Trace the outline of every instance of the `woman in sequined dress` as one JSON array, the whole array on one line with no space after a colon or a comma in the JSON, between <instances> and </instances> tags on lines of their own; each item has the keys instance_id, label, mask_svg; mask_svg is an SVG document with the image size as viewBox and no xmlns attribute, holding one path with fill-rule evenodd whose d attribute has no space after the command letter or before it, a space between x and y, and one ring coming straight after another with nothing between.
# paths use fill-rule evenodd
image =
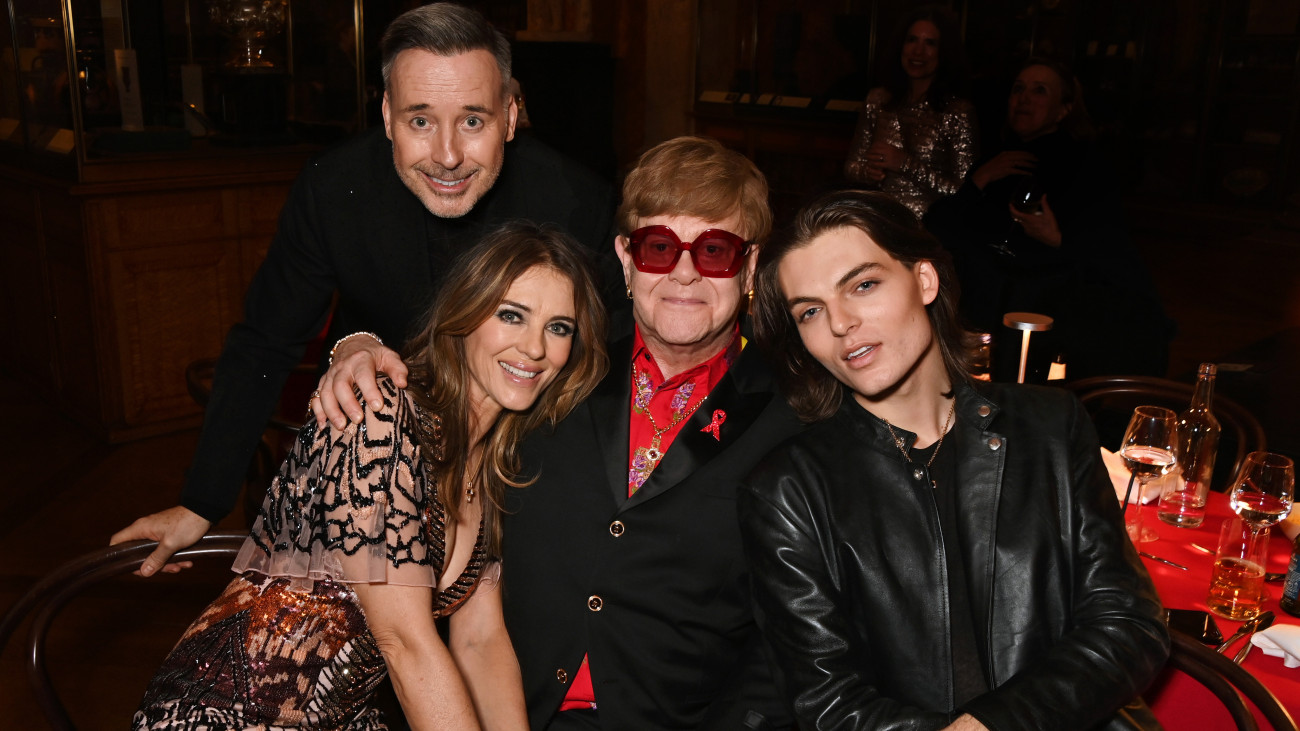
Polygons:
<instances>
[{"instance_id":1,"label":"woman in sequined dress","mask_svg":"<svg viewBox=\"0 0 1300 731\"><path fill-rule=\"evenodd\" d=\"M410 387L401 391L381 377L382 404L366 403L364 417L341 430L309 420L272 484L252 532L234 563L239 575L185 633L152 681L132 724L135 729L342 729L368 731L385 728L381 712L368 705L375 688L387 672L412 728L528 728L518 665L503 623L500 594L500 506L506 486L518 486L516 443L531 428L557 422L590 392L606 369L603 309L584 257L567 234L521 222L487 235L451 272L424 328L405 353ZM434 622L448 617L445 644Z\"/></svg>"},{"instance_id":2,"label":"woman in sequined dress","mask_svg":"<svg viewBox=\"0 0 1300 731\"><path fill-rule=\"evenodd\" d=\"M971 102L956 95L965 68L959 34L949 13L940 9L920 9L905 18L899 40L901 50L896 57L891 52L884 57L900 59L897 65L889 64L884 85L870 90L863 107L844 167L844 175L852 182L884 191L913 211L919 218L934 199L954 192L960 185L976 157L975 111Z\"/></svg>"}]
</instances>

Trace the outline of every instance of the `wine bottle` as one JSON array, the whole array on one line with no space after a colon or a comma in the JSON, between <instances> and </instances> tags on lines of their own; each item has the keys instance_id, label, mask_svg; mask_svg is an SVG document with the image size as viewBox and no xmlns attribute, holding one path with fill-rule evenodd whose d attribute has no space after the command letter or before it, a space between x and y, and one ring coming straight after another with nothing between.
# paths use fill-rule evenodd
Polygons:
<instances>
[{"instance_id":1,"label":"wine bottle","mask_svg":"<svg viewBox=\"0 0 1300 731\"><path fill-rule=\"evenodd\" d=\"M1291 615L1300 616L1300 535L1297 535L1293 544L1292 553L1279 604L1282 609Z\"/></svg>"},{"instance_id":2,"label":"wine bottle","mask_svg":"<svg viewBox=\"0 0 1300 731\"><path fill-rule=\"evenodd\" d=\"M1211 363L1202 363L1199 368L1197 381L1190 405L1180 416L1178 423L1179 441L1177 456L1180 474L1175 484L1164 489L1157 510L1158 517L1163 521L1176 526L1193 527L1201 525L1205 515L1205 506L1214 469L1221 427L1211 408L1217 367Z\"/></svg>"}]
</instances>

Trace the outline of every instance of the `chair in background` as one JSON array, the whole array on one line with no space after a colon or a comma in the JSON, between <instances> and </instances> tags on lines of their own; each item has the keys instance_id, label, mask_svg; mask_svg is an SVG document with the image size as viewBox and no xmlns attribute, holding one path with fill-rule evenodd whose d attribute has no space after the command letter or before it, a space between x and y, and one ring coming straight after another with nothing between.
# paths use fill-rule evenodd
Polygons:
<instances>
[{"instance_id":1,"label":"chair in background","mask_svg":"<svg viewBox=\"0 0 1300 731\"><path fill-rule=\"evenodd\" d=\"M1257 731L1259 726L1254 716L1244 702L1243 697L1255 706L1275 731L1297 731L1296 722L1273 694L1250 673L1223 655L1202 644L1187 634L1171 629L1171 653L1168 665L1184 673L1201 684L1222 701L1239 731Z\"/></svg>"},{"instance_id":2,"label":"chair in background","mask_svg":"<svg viewBox=\"0 0 1300 731\"><path fill-rule=\"evenodd\" d=\"M151 541L136 541L97 549L59 567L42 579L13 605L0 621L0 651L29 615L34 617L24 647L26 670L33 694L52 728L58 731L73 731L75 727L49 676L46 660L46 639L55 618L69 602L89 588L111 578L136 570L158 545ZM214 532L203 537L195 545L177 552L172 560L180 561L215 558L232 561L247 536L246 532Z\"/></svg>"},{"instance_id":3,"label":"chair in background","mask_svg":"<svg viewBox=\"0 0 1300 731\"><path fill-rule=\"evenodd\" d=\"M1100 376L1067 383L1063 386L1074 392L1091 415L1103 447L1114 449L1119 444L1133 409L1140 405L1164 406L1180 413L1189 405L1194 389L1193 385L1154 377L1136 376ZM1266 437L1258 420L1242 406L1228 397L1215 393L1211 409L1222 426L1218 455L1211 484L1212 489L1223 490L1249 452L1267 449Z\"/></svg>"}]
</instances>

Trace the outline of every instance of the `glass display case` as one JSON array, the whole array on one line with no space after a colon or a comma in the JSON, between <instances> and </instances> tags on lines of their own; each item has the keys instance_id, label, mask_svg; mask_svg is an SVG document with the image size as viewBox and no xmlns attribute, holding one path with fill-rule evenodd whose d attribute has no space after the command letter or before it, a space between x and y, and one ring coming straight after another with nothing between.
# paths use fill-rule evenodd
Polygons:
<instances>
[{"instance_id":1,"label":"glass display case","mask_svg":"<svg viewBox=\"0 0 1300 731\"><path fill-rule=\"evenodd\" d=\"M867 0L722 0L701 4L697 72L698 101L705 104L734 104L739 112L788 109L815 112L855 111L866 96L877 27L888 27L900 4Z\"/></svg>"},{"instance_id":2,"label":"glass display case","mask_svg":"<svg viewBox=\"0 0 1300 731\"><path fill-rule=\"evenodd\" d=\"M7 0L0 43L0 147L9 163L26 155L65 172L124 155L175 152L201 153L215 147L259 147L330 142L363 127L368 100L377 99L380 91L365 79L360 0L311 4L295 15L291 0Z\"/></svg>"},{"instance_id":3,"label":"glass display case","mask_svg":"<svg viewBox=\"0 0 1300 731\"><path fill-rule=\"evenodd\" d=\"M715 137L750 157L768 177L777 216L788 216L806 200L839 179L858 113L868 92L876 49L910 6L905 0L712 0L699 5L694 121L697 132Z\"/></svg>"},{"instance_id":4,"label":"glass display case","mask_svg":"<svg viewBox=\"0 0 1300 731\"><path fill-rule=\"evenodd\" d=\"M284 0L5 0L0 39L0 217L7 231L0 252L0 355L12 370L47 393L65 411L114 441L195 425L202 414L185 389L184 374L188 362L218 354L227 331L240 317L243 294L274 235L280 209L301 166L325 144L358 130L379 97L378 69L367 78L360 0L296 4ZM381 9L398 3L375 0Z\"/></svg>"}]
</instances>

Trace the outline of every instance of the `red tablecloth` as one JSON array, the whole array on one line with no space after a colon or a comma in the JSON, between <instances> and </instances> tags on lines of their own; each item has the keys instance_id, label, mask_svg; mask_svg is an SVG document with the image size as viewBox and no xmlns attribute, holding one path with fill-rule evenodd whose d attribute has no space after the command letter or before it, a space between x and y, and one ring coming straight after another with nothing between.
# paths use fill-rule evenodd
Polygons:
<instances>
[{"instance_id":1,"label":"red tablecloth","mask_svg":"<svg viewBox=\"0 0 1300 731\"><path fill-rule=\"evenodd\" d=\"M1165 607L1205 610L1213 556L1192 547L1192 543L1214 551L1222 521L1232 515L1225 494L1211 492L1205 523L1193 529L1170 526L1156 519L1154 503L1144 506L1144 522L1155 528L1161 539L1140 544L1139 549L1189 567L1187 572L1146 558L1142 559L1152 577ZM1223 706L1201 686L1180 672L1167 670L1144 696L1166 729L1193 729L1210 731L1236 728ZM1267 656L1256 647L1242 664L1277 696L1294 718L1300 719L1300 668L1286 668L1280 658ZM1267 571L1285 572L1291 548L1283 535L1275 529L1271 537ZM1300 618L1284 613L1278 605L1282 583L1265 583L1267 597L1264 608L1276 613L1275 623L1300 625ZM1225 638L1239 627L1240 623L1214 617ZM1268 728L1267 723L1259 716L1261 727ZM1232 655L1240 646L1240 640L1233 648Z\"/></svg>"}]
</instances>

